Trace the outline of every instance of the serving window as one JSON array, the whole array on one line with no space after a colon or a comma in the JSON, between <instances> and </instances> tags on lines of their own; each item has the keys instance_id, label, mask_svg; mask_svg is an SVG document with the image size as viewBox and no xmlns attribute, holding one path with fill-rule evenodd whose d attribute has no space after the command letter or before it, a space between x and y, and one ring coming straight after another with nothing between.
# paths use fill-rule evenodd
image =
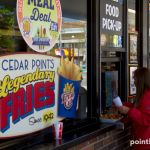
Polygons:
<instances>
[{"instance_id":1,"label":"serving window","mask_svg":"<svg viewBox=\"0 0 150 150\"><path fill-rule=\"evenodd\" d=\"M120 96L122 101L126 101L127 99L126 95L127 93L126 86L127 88L127 82L126 75L127 77L126 59L127 55L126 54L127 50L126 45L126 31L127 29L125 23L127 21L125 17L127 13L125 9L126 4L126 0L114 1L107 0L107 1L102 0L101 2L100 0L100 48L101 52L100 57L100 63L101 67L100 76L100 85L101 97L100 102L101 100L101 105L100 120L103 122L107 122L111 123L117 121L121 118L121 116L118 111L113 102L113 98L118 95Z\"/></svg>"}]
</instances>

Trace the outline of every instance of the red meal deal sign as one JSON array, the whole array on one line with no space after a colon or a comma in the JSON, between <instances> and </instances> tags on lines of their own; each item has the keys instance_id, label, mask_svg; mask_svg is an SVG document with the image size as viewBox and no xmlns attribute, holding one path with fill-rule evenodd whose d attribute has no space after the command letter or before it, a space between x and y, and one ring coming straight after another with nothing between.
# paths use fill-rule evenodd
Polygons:
<instances>
[{"instance_id":1,"label":"red meal deal sign","mask_svg":"<svg viewBox=\"0 0 150 150\"><path fill-rule=\"evenodd\" d=\"M0 78L0 138L12 137L26 134L41 130L45 128L62 119L57 117L58 107L58 78L57 69L59 65L60 61L58 58L52 57L46 55L36 54L16 54L10 55L0 57L0 71L1 69Z\"/></svg>"},{"instance_id":2,"label":"red meal deal sign","mask_svg":"<svg viewBox=\"0 0 150 150\"><path fill-rule=\"evenodd\" d=\"M60 1L58 0L17 0L17 17L20 30L23 37L27 44L34 50L38 52L46 52L53 48L53 47L57 41L60 33L62 21L62 15Z\"/></svg>"}]
</instances>

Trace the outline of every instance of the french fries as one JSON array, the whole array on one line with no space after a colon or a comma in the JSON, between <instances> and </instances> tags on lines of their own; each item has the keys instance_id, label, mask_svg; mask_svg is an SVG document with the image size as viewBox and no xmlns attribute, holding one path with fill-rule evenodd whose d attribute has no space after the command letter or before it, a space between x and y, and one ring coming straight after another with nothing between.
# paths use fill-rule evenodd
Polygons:
<instances>
[{"instance_id":1,"label":"french fries","mask_svg":"<svg viewBox=\"0 0 150 150\"><path fill-rule=\"evenodd\" d=\"M70 62L67 58L65 61L63 57L61 57L60 64L60 65L57 70L59 72L57 73L64 77L71 80L78 81L82 79L82 75L80 67L78 65L74 64L74 62L73 57Z\"/></svg>"}]
</instances>

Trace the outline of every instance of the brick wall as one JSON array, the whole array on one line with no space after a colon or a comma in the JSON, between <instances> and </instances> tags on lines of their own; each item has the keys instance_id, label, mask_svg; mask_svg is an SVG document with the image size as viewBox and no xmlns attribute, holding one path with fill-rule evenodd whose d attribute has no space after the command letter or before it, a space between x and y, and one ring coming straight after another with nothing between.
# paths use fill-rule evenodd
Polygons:
<instances>
[{"instance_id":1,"label":"brick wall","mask_svg":"<svg viewBox=\"0 0 150 150\"><path fill-rule=\"evenodd\" d=\"M68 149L69 150L130 150L129 141L131 136L130 133L130 127L127 128L123 130L119 129L114 129L110 131L97 136L92 138L87 141L85 141L82 143L74 146Z\"/></svg>"}]
</instances>

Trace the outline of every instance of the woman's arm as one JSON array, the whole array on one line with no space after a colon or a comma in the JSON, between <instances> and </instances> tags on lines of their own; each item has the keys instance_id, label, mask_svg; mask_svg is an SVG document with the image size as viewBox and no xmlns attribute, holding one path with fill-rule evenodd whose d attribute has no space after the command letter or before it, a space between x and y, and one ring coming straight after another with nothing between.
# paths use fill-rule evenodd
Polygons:
<instances>
[{"instance_id":1,"label":"woman's arm","mask_svg":"<svg viewBox=\"0 0 150 150\"><path fill-rule=\"evenodd\" d=\"M123 102L123 105L127 107L131 108L135 105L133 103L129 102Z\"/></svg>"},{"instance_id":2,"label":"woman's arm","mask_svg":"<svg viewBox=\"0 0 150 150\"><path fill-rule=\"evenodd\" d=\"M137 108L132 108L127 112L129 113L127 113L131 121L136 123L137 124L146 126L150 126L150 111L148 108L146 111L146 107L144 112L140 110Z\"/></svg>"},{"instance_id":3,"label":"woman's arm","mask_svg":"<svg viewBox=\"0 0 150 150\"><path fill-rule=\"evenodd\" d=\"M142 105L142 107L138 108L131 108L124 106L118 107L119 111L123 114L128 114L130 120L135 123L140 125L149 126L150 126L150 107L147 106L147 102L146 105Z\"/></svg>"}]
</instances>

